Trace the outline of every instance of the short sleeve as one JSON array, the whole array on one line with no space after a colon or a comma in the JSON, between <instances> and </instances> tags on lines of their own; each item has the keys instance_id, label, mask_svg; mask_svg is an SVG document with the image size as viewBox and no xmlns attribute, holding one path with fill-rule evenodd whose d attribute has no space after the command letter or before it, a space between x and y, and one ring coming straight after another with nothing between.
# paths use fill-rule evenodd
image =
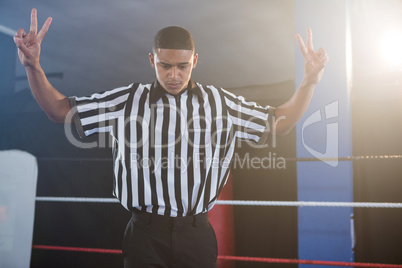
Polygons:
<instances>
[{"instance_id":1,"label":"short sleeve","mask_svg":"<svg viewBox=\"0 0 402 268\"><path fill-rule=\"evenodd\" d=\"M107 91L96 93L89 96L81 97L76 97L74 96L69 98L74 122L81 139L92 135L98 133L110 132L113 126L119 117L124 116L125 105L129 96L133 84L128 85L130 86L122 87Z\"/></svg>"},{"instance_id":2,"label":"short sleeve","mask_svg":"<svg viewBox=\"0 0 402 268\"><path fill-rule=\"evenodd\" d=\"M272 129L272 124L275 111L275 108L271 106L266 106L264 107L254 102L247 101L244 97L235 95L232 93L222 89L224 94L225 101L227 106L228 116L232 123L235 132L235 136L238 138L249 141L254 144L259 145L264 144Z\"/></svg>"}]
</instances>

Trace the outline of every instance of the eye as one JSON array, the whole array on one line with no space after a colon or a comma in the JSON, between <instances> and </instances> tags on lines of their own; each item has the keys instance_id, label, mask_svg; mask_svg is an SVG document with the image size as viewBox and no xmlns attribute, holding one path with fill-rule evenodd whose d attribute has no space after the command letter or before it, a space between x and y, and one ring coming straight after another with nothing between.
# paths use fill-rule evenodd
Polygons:
<instances>
[{"instance_id":1,"label":"eye","mask_svg":"<svg viewBox=\"0 0 402 268\"><path fill-rule=\"evenodd\" d=\"M188 65L179 65L179 68L183 70L187 68Z\"/></svg>"}]
</instances>

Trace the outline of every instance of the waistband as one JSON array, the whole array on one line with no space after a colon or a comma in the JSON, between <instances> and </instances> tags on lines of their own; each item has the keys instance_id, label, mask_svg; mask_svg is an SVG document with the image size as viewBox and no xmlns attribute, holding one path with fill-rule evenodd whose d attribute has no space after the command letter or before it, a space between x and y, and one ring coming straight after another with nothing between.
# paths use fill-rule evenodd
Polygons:
<instances>
[{"instance_id":1,"label":"waistband","mask_svg":"<svg viewBox=\"0 0 402 268\"><path fill-rule=\"evenodd\" d=\"M149 225L156 226L163 228L169 228L189 226L200 227L205 226L209 226L209 220L208 213L202 213L195 215L179 217L173 217L156 214L149 213L134 209L132 212L132 218L134 222L138 222Z\"/></svg>"}]
</instances>

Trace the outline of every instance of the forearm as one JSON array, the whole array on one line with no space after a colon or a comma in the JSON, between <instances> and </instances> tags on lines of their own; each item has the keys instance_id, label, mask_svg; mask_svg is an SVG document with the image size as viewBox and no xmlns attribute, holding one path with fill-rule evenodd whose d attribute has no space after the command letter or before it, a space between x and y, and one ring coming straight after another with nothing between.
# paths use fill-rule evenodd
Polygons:
<instances>
[{"instance_id":1,"label":"forearm","mask_svg":"<svg viewBox=\"0 0 402 268\"><path fill-rule=\"evenodd\" d=\"M304 79L293 95L287 102L280 106L275 109L275 120L274 124L275 130L277 135L284 135L290 132L291 129L295 126L307 109L313 95L316 84L307 82Z\"/></svg>"},{"instance_id":2,"label":"forearm","mask_svg":"<svg viewBox=\"0 0 402 268\"><path fill-rule=\"evenodd\" d=\"M324 71L324 68L329 59L325 50L321 48L316 52L314 49L312 41L312 32L310 27L307 32L307 47L304 43L300 35L296 35L299 45L305 61L304 68L304 75L303 80L298 88L291 98L285 103L275 109L275 120L273 126L276 135L283 135L289 133L306 111L314 92L315 87L321 79Z\"/></svg>"},{"instance_id":3,"label":"forearm","mask_svg":"<svg viewBox=\"0 0 402 268\"><path fill-rule=\"evenodd\" d=\"M40 65L35 66L30 66L26 68L27 75L30 87L34 97L42 109L47 115L49 119L55 122L62 123L65 121L66 116L70 110L70 106L68 98L55 89L50 83Z\"/></svg>"}]
</instances>

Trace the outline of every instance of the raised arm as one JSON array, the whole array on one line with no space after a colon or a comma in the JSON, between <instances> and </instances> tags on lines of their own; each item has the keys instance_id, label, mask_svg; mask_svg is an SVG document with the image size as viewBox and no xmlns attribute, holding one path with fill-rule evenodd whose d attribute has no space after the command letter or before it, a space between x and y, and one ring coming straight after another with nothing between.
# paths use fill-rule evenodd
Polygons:
<instances>
[{"instance_id":1,"label":"raised arm","mask_svg":"<svg viewBox=\"0 0 402 268\"><path fill-rule=\"evenodd\" d=\"M29 34L23 28L19 29L14 37L14 41L18 49L18 55L20 60L26 71L30 87L34 97L45 113L48 115L49 119L55 122L64 123L66 116L70 110L70 106L68 98L55 89L49 82L39 63L41 43L48 30L52 20L53 19L49 17L44 24L41 30L37 34L37 13L36 9L32 9L31 16L31 24Z\"/></svg>"},{"instance_id":2,"label":"raised arm","mask_svg":"<svg viewBox=\"0 0 402 268\"><path fill-rule=\"evenodd\" d=\"M325 50L321 48L316 52L313 47L312 32L310 27L307 32L307 47L304 43L300 35L296 35L299 45L305 61L304 68L304 76L300 85L292 97L285 103L275 109L276 127L276 134L281 135L287 134L296 124L306 110L312 97L315 87L321 79L323 74L324 68L329 59Z\"/></svg>"}]
</instances>

